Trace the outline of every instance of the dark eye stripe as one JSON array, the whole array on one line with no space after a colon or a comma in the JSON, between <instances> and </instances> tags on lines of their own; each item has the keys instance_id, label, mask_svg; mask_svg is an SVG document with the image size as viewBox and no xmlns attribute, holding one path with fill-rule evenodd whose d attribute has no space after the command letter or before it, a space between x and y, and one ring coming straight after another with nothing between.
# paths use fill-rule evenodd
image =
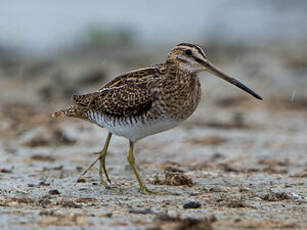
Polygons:
<instances>
[{"instance_id":1,"label":"dark eye stripe","mask_svg":"<svg viewBox=\"0 0 307 230\"><path fill-rule=\"evenodd\" d=\"M184 63L188 63L188 61L182 58L178 57L179 60Z\"/></svg>"},{"instance_id":2,"label":"dark eye stripe","mask_svg":"<svg viewBox=\"0 0 307 230\"><path fill-rule=\"evenodd\" d=\"M184 46L193 48L197 49L200 54L206 59L207 59L207 57L203 50L200 46L192 44L186 43L182 43L177 45L178 46Z\"/></svg>"},{"instance_id":3,"label":"dark eye stripe","mask_svg":"<svg viewBox=\"0 0 307 230\"><path fill-rule=\"evenodd\" d=\"M199 58L198 58L194 56L192 56L195 61L203 65L205 64L205 62Z\"/></svg>"}]
</instances>

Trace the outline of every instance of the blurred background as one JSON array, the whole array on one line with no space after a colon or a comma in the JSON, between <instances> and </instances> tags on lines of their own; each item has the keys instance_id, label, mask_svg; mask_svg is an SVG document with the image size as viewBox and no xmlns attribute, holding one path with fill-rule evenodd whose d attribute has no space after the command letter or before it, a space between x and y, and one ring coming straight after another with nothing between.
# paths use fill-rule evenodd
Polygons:
<instances>
[{"instance_id":1,"label":"blurred background","mask_svg":"<svg viewBox=\"0 0 307 230\"><path fill-rule=\"evenodd\" d=\"M52 84L56 85L60 77L67 85L72 77L102 83L103 78L99 79L99 72L104 72L104 77L111 78L123 72L142 66L164 61L169 50L177 44L184 41L198 44L204 47L211 59L218 65L222 67L227 65L226 72L237 75L247 82L255 81L265 87L261 93L265 96L272 94L272 81L287 92L286 98L300 98L304 92L300 87L305 84L306 66L305 50L307 30L307 17L306 13L307 5L306 1L232 1L222 0L218 2L195 0L189 2L179 1L175 4L171 1L147 1L137 0L127 3L119 1L109 2L94 0L90 3L82 1L50 1L43 4L37 0L31 0L24 3L2 0L0 10L0 45L1 77L5 81L14 77L28 78L26 82L32 85L34 77L36 82L31 89L43 78L52 78L41 92L53 97L59 89L48 89ZM76 82L71 85L71 90L84 90L85 86ZM97 78L85 77L84 74L94 74ZM225 87L221 82L220 86Z\"/></svg>"},{"instance_id":2,"label":"blurred background","mask_svg":"<svg viewBox=\"0 0 307 230\"><path fill-rule=\"evenodd\" d=\"M34 100L38 102L69 99L72 92L93 90L102 85L104 81L132 69L164 61L169 50L180 42L191 42L203 46L212 61L229 73L241 79L253 88L259 89L259 93L267 98L282 93L284 100L301 101L306 95L306 57L305 53L307 29L307 3L303 1L217 1L204 1L198 0L173 2L136 0L131 2L114 1L110 2L94 0L89 3L82 1L50 1L42 3L37 0L30 0L25 2L2 0L0 8L0 71L2 100ZM209 81L206 89L210 95L211 89L224 88L230 95L239 92L215 80L211 83L212 78L202 73ZM21 92L17 81L22 81ZM220 94L222 90L215 92Z\"/></svg>"},{"instance_id":3,"label":"blurred background","mask_svg":"<svg viewBox=\"0 0 307 230\"><path fill-rule=\"evenodd\" d=\"M264 100L260 101L207 73L200 73L203 92L201 102L197 110L190 119L176 129L146 138L136 145L136 158L145 178L161 173L168 166L185 168L196 182L197 186L221 185L232 194L238 192L231 190L241 183L249 186L253 184L260 189L271 189L272 185L292 184L287 189L306 196L306 186L297 182L298 178L306 177L307 127L307 0L285 0L231 0L208 1L204 0L174 1L155 0L113 1L94 0L90 1L60 0L47 1L31 0L24 1L10 0L0 0L0 185L7 190L7 197L13 197L23 191L32 199L39 200L49 185L61 190L63 196L72 197L70 185L75 182L75 178L96 156L92 153L101 150L107 131L86 122L74 119L51 119L51 113L70 104L72 94L92 92L100 88L108 81L122 73L141 67L164 62L170 49L180 42L196 43L204 48L210 60L225 72L239 79L262 96ZM127 141L119 137L113 137L107 162L112 180L119 184L128 185L136 191L137 185L126 161ZM259 215L290 218L297 224L303 215L290 209L282 214L274 207L261 212L259 207ZM78 197L81 192L90 197L93 191L97 192L95 199L102 193L111 193L102 187L86 190L92 184L84 184L84 189L73 194ZM41 217L27 213L22 216L24 222L29 224ZM5 227L13 212L8 211L0 221ZM98 181L97 169L92 171L91 177L87 181ZM236 173L242 180L228 176ZM226 212L217 218L232 214ZM251 174L254 181L247 180ZM226 187L232 183L237 184L232 187ZM1 206L6 207L2 200Z\"/></svg>"},{"instance_id":4,"label":"blurred background","mask_svg":"<svg viewBox=\"0 0 307 230\"><path fill-rule=\"evenodd\" d=\"M97 139L104 137L106 131L82 121L72 119L54 120L49 117L52 112L70 104L72 94L92 92L102 87L105 83L123 72L157 63L164 62L170 49L180 42L196 43L202 46L208 54L210 60L227 73L239 79L264 97L264 101L258 101L230 85L206 73L200 74L203 90L202 101L198 109L185 125L196 127L196 132L223 132L230 137L234 134L225 130L238 131L254 140L256 144L249 146L267 154L289 156L289 150L282 147L273 152L267 151L266 146L276 146L276 140L266 143L267 136L261 137L258 142L250 133L265 134L264 130L269 129L275 134L284 134L280 141L288 140L288 136L303 135L299 141L304 140L307 102L307 24L307 1L276 1L272 0L258 1L203 1L199 0L183 1L150 1L136 0L131 2L94 0L90 2L70 0L64 1L46 1L30 0L26 2L2 0L0 6L0 132L3 139L3 149L18 153L19 147L14 145L17 139L21 146L46 147L46 154L53 154L53 150L48 149L53 143L56 147L63 140L63 144L77 143L86 148L86 142L75 129L85 128L84 137L95 130L98 134ZM212 144L218 152L226 148L214 139L198 153L212 153ZM169 132L161 135L162 139L171 136ZM74 136L76 141L69 142L68 136ZM299 146L296 142L304 154L306 145ZM97 149L101 144L98 140L94 143ZM188 136L184 127L178 129ZM248 154L256 154L251 150Z\"/></svg>"}]
</instances>

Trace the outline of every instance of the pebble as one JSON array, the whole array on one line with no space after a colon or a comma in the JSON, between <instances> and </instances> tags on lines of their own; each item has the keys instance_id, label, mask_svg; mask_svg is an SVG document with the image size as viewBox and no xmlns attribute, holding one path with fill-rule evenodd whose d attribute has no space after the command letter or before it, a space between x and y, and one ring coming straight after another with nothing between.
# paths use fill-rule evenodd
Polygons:
<instances>
[{"instance_id":1,"label":"pebble","mask_svg":"<svg viewBox=\"0 0 307 230\"><path fill-rule=\"evenodd\" d=\"M82 206L73 202L74 201L66 201L62 203L62 207L69 208L81 208Z\"/></svg>"},{"instance_id":2,"label":"pebble","mask_svg":"<svg viewBox=\"0 0 307 230\"><path fill-rule=\"evenodd\" d=\"M133 209L129 210L129 213L138 214L143 214L144 215L149 214L153 214L153 211L149 208L145 209Z\"/></svg>"},{"instance_id":3,"label":"pebble","mask_svg":"<svg viewBox=\"0 0 307 230\"><path fill-rule=\"evenodd\" d=\"M50 195L60 195L61 193L56 189L51 189L53 190L49 190L48 193Z\"/></svg>"},{"instance_id":4,"label":"pebble","mask_svg":"<svg viewBox=\"0 0 307 230\"><path fill-rule=\"evenodd\" d=\"M201 207L201 206L200 202L196 201L190 201L185 203L184 202L183 208L186 209L195 209Z\"/></svg>"}]
</instances>

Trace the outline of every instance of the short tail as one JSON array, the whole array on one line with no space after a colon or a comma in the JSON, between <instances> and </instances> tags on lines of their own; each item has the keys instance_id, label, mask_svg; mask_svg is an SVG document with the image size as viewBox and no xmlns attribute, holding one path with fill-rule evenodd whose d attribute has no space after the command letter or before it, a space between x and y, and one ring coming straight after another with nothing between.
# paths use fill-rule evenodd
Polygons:
<instances>
[{"instance_id":1,"label":"short tail","mask_svg":"<svg viewBox=\"0 0 307 230\"><path fill-rule=\"evenodd\" d=\"M69 108L65 109L59 110L53 113L52 116L53 118L62 117L75 117L80 118L84 117L81 115L83 115L81 110L80 109L77 105L71 105Z\"/></svg>"}]
</instances>

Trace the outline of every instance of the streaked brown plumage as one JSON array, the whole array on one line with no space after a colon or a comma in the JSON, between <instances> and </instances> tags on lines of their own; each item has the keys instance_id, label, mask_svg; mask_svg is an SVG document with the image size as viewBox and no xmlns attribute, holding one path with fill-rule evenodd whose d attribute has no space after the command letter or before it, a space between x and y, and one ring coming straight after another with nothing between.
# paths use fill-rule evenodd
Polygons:
<instances>
[{"instance_id":1,"label":"streaked brown plumage","mask_svg":"<svg viewBox=\"0 0 307 230\"><path fill-rule=\"evenodd\" d=\"M74 104L67 109L55 112L53 116L67 116L79 118L90 121L104 128L108 129L109 133L105 146L100 155L84 173L83 175L100 159L100 166L99 173L102 183L102 169L108 181L110 182L108 174L105 168L105 159L108 147L112 134L123 136L130 140L130 146L128 160L138 180L141 191L145 192L149 191L143 183L134 165L133 146L135 142L147 136L173 128L189 117L195 110L200 101L201 95L201 89L199 80L196 74L202 71L207 71L235 85L251 94L256 98L261 99L261 97L241 83L218 70L214 65L209 62L205 53L199 46L187 43L181 43L171 50L165 63L135 70L119 76L115 78L98 91L84 95L74 95L73 100Z\"/></svg>"}]
</instances>

